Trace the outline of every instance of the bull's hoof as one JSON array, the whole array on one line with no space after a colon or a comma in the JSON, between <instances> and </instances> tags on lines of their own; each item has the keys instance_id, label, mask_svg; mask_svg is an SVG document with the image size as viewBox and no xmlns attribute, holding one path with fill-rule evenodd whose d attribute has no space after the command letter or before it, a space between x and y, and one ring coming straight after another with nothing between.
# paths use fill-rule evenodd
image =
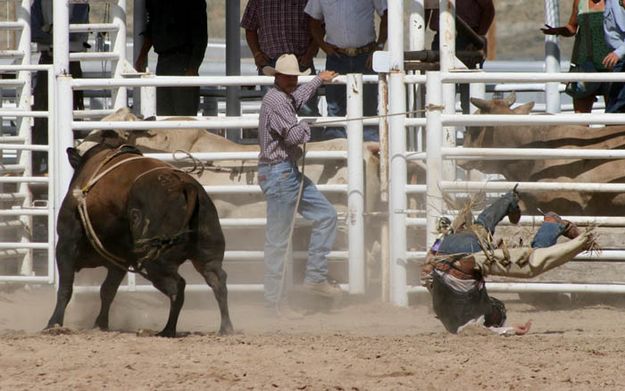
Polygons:
<instances>
[{"instance_id":1,"label":"bull's hoof","mask_svg":"<svg viewBox=\"0 0 625 391\"><path fill-rule=\"evenodd\" d=\"M58 324L54 324L54 325L46 327L41 333L43 334L50 335L66 335L73 334L76 332L70 328L64 327Z\"/></svg>"},{"instance_id":2,"label":"bull's hoof","mask_svg":"<svg viewBox=\"0 0 625 391\"><path fill-rule=\"evenodd\" d=\"M158 337L173 338L177 337L176 336L176 331L174 330L167 330L165 329L155 335Z\"/></svg>"},{"instance_id":3,"label":"bull's hoof","mask_svg":"<svg viewBox=\"0 0 625 391\"><path fill-rule=\"evenodd\" d=\"M232 325L227 325L229 326L222 326L218 332L218 335L223 336L231 335L235 334L235 332Z\"/></svg>"}]
</instances>

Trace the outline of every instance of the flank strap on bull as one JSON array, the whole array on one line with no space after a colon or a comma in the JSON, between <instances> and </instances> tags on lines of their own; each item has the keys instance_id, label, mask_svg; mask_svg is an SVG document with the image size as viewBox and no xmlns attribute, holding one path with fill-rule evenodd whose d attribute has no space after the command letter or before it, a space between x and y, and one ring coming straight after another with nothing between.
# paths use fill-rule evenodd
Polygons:
<instances>
[{"instance_id":1,"label":"flank strap on bull","mask_svg":"<svg viewBox=\"0 0 625 391\"><path fill-rule=\"evenodd\" d=\"M132 266L125 266L126 260L115 255L108 251L103 245L93 227L89 216L87 204L87 196L89 192L98 181L117 168L129 162L147 158L141 155L122 160L106 168L104 171L100 172L104 166L115 158L125 153L134 153L128 150L126 145L121 146L113 153L101 162L85 186L83 186L80 190L75 192L74 195L78 201L78 211L88 239L96 251L103 257L118 267L129 272L136 273L148 279L147 275L143 270L143 266L144 262L140 262L136 268ZM161 169L177 169L172 166L164 166L151 169L137 177L135 181L150 172Z\"/></svg>"}]
</instances>

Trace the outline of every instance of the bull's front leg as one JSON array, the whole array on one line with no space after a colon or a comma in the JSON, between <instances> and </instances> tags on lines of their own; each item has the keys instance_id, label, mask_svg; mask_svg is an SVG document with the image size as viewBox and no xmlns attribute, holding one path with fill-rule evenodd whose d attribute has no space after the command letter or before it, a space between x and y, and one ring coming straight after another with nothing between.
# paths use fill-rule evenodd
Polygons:
<instances>
[{"instance_id":1,"label":"bull's front leg","mask_svg":"<svg viewBox=\"0 0 625 391\"><path fill-rule=\"evenodd\" d=\"M51 328L57 326L63 326L64 316L66 307L70 300L73 292L73 285L75 273L75 259L76 249L75 244L70 241L59 239L56 252L57 265L59 276L59 285L57 293L56 305L53 313L48 323L46 328Z\"/></svg>"}]
</instances>

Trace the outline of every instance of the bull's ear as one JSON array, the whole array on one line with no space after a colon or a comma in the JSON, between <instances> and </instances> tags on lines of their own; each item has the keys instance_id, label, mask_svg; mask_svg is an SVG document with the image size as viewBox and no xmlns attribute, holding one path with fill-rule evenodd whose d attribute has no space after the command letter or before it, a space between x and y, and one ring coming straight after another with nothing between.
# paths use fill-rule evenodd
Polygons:
<instances>
[{"instance_id":1,"label":"bull's ear","mask_svg":"<svg viewBox=\"0 0 625 391\"><path fill-rule=\"evenodd\" d=\"M534 106L535 102L531 101L519 106L512 110L515 114L529 114Z\"/></svg>"},{"instance_id":2,"label":"bull's ear","mask_svg":"<svg viewBox=\"0 0 625 391\"><path fill-rule=\"evenodd\" d=\"M67 147L66 154L67 152L69 162L72 167L72 168L76 169L79 165L81 158L79 151L75 148L70 148L72 147L68 148Z\"/></svg>"},{"instance_id":3,"label":"bull's ear","mask_svg":"<svg viewBox=\"0 0 625 391\"><path fill-rule=\"evenodd\" d=\"M513 90L513 92L503 99L504 103L509 107L516 102L516 94Z\"/></svg>"},{"instance_id":4,"label":"bull's ear","mask_svg":"<svg viewBox=\"0 0 625 391\"><path fill-rule=\"evenodd\" d=\"M492 110L492 105L493 105L492 101L484 100L485 99L473 98L473 97L469 99L471 103L478 108L483 112L488 113Z\"/></svg>"}]
</instances>

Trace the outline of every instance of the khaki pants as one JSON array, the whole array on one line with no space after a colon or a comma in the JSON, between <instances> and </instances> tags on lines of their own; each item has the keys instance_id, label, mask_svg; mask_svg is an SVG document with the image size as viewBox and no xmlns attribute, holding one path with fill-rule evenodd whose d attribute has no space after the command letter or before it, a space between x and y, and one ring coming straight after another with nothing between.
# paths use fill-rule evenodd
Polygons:
<instances>
[{"instance_id":1,"label":"khaki pants","mask_svg":"<svg viewBox=\"0 0 625 391\"><path fill-rule=\"evenodd\" d=\"M585 232L570 241L545 248L514 248L507 250L507 255L502 249L498 249L490 253L488 257L482 252L473 254L476 264L484 276L493 275L522 278L532 278L567 262L571 260L578 254L586 250L593 239L590 232Z\"/></svg>"}]
</instances>

